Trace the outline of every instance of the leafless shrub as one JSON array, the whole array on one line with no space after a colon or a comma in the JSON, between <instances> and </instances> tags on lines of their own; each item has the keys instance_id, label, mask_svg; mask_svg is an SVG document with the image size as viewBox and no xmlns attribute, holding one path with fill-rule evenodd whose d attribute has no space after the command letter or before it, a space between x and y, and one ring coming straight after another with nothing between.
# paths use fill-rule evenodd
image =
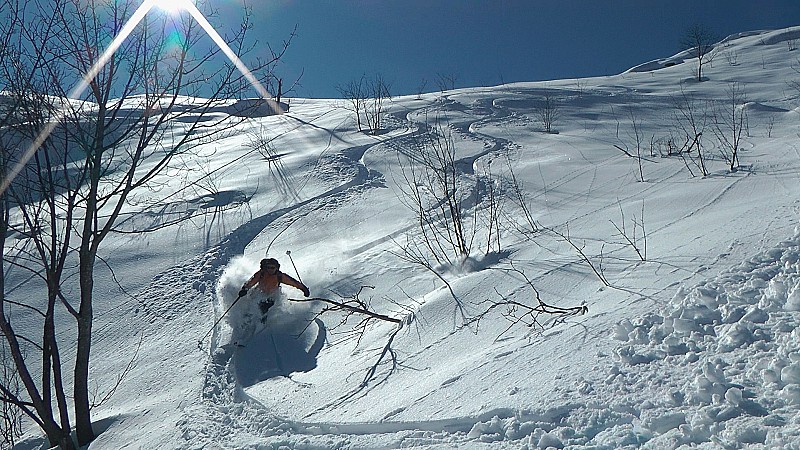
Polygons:
<instances>
[{"instance_id":1,"label":"leafless shrub","mask_svg":"<svg viewBox=\"0 0 800 450\"><path fill-rule=\"evenodd\" d=\"M502 251L501 237L505 227L504 222L508 179L500 173L495 173L490 159L485 163L476 163L469 158L461 161L457 155L456 141L451 131L438 125L423 124L422 132L415 136L410 146L399 149L397 155L400 171L401 200L414 213L422 238L422 246L436 264L458 267L470 256L482 239L485 243L485 254Z\"/></svg>"},{"instance_id":2,"label":"leafless shrub","mask_svg":"<svg viewBox=\"0 0 800 450\"><path fill-rule=\"evenodd\" d=\"M367 81L367 86L368 97L364 111L367 124L374 135L382 129L382 124L384 113L385 102L391 99L390 89L390 85L381 74L377 74L372 78Z\"/></svg>"},{"instance_id":3,"label":"leafless shrub","mask_svg":"<svg viewBox=\"0 0 800 450\"><path fill-rule=\"evenodd\" d=\"M527 194L524 188L522 181L518 179L513 169L513 163L510 157L506 157L506 162L508 171L509 189L509 195L512 201L520 210L522 214L514 214L513 218L509 217L507 221L518 231L530 238L534 234L540 231L541 227L535 219L530 207Z\"/></svg>"},{"instance_id":4,"label":"leafless shrub","mask_svg":"<svg viewBox=\"0 0 800 450\"><path fill-rule=\"evenodd\" d=\"M388 372L389 374L397 368L397 358L392 346L395 337L403 327L404 321L400 319L384 314L378 313L372 310L370 299L362 296L366 289L374 289L374 286L361 286L357 292L350 296L340 296L340 300L334 300L323 298L288 299L292 302L314 302L323 306L317 311L316 317L318 318L328 313L340 313L339 323L329 328L330 332L340 334L347 338L355 339L358 344L364 337L369 326L375 321L381 321L394 324L398 327L390 334L376 361L367 371L358 389L366 387L374 378L380 365L384 363L385 357L389 357L391 367Z\"/></svg>"},{"instance_id":5,"label":"leafless shrub","mask_svg":"<svg viewBox=\"0 0 800 450\"><path fill-rule=\"evenodd\" d=\"M458 78L456 74L450 73L436 73L436 84L441 93L454 89Z\"/></svg>"},{"instance_id":6,"label":"leafless shrub","mask_svg":"<svg viewBox=\"0 0 800 450\"><path fill-rule=\"evenodd\" d=\"M377 133L381 128L384 112L384 102L390 98L390 86L381 74L375 74L371 79L364 75L356 80L352 80L345 84L336 87L345 102L345 108L354 114L358 131L364 131L364 126L373 133Z\"/></svg>"},{"instance_id":7,"label":"leafless shrub","mask_svg":"<svg viewBox=\"0 0 800 450\"><path fill-rule=\"evenodd\" d=\"M734 66L738 65L738 61L739 55L737 50L733 49L729 49L724 51L724 56L729 65Z\"/></svg>"},{"instance_id":8,"label":"leafless shrub","mask_svg":"<svg viewBox=\"0 0 800 450\"><path fill-rule=\"evenodd\" d=\"M586 92L588 85L588 81L583 79L576 79L576 86L579 98L584 96Z\"/></svg>"},{"instance_id":9,"label":"leafless shrub","mask_svg":"<svg viewBox=\"0 0 800 450\"><path fill-rule=\"evenodd\" d=\"M730 170L734 172L740 164L739 159L739 154L748 124L747 110L743 107L747 100L746 92L742 84L737 82L731 82L726 89L727 98L716 103L714 111L713 131L719 143L720 153L723 158L728 164Z\"/></svg>"},{"instance_id":10,"label":"leafless shrub","mask_svg":"<svg viewBox=\"0 0 800 450\"><path fill-rule=\"evenodd\" d=\"M484 200L478 215L480 225L485 235L485 255L494 252L498 254L502 251L501 238L505 227L501 224L503 217L503 211L505 207L505 199L503 191L501 187L503 183L500 177L492 171L492 162L490 159L484 166L484 172L479 178L478 189L484 193L481 196Z\"/></svg>"},{"instance_id":11,"label":"leafless shrub","mask_svg":"<svg viewBox=\"0 0 800 450\"><path fill-rule=\"evenodd\" d=\"M402 260L430 272L447 287L454 301L461 323L465 323L469 317L464 304L447 279L450 273L457 273L472 266L477 256L472 253L483 247L484 256L501 254L504 233L513 228L529 233L537 228L519 183L508 160L508 173L498 172L490 159L484 163L475 163L470 157L459 161L454 135L440 125L420 124L420 131L406 146L398 147L398 155L400 200L413 212L417 231L406 235L405 240L395 239L397 250L393 253ZM509 214L506 208L513 203L518 203L523 211L522 217L528 224L527 228L517 214Z\"/></svg>"},{"instance_id":12,"label":"leafless shrub","mask_svg":"<svg viewBox=\"0 0 800 450\"><path fill-rule=\"evenodd\" d=\"M422 94L425 93L426 87L427 89L427 81L424 77L423 80L422 78L417 86L416 93L417 93L416 98L417 100L421 99Z\"/></svg>"},{"instance_id":13,"label":"leafless shrub","mask_svg":"<svg viewBox=\"0 0 800 450\"><path fill-rule=\"evenodd\" d=\"M596 261L585 252L586 242L579 242L574 238L570 236L569 230L569 226L567 223L564 233L553 228L548 228L548 230L559 237L565 242L569 244L576 252L581 260L589 267L600 281L606 286L612 286L606 277L603 265L603 253L602 248L599 257L599 261Z\"/></svg>"},{"instance_id":14,"label":"leafless shrub","mask_svg":"<svg viewBox=\"0 0 800 450\"><path fill-rule=\"evenodd\" d=\"M657 155L663 158L669 157L674 155L673 151L675 150L674 139L672 135L656 138L654 134L651 140L650 147L651 155Z\"/></svg>"},{"instance_id":15,"label":"leafless shrub","mask_svg":"<svg viewBox=\"0 0 800 450\"><path fill-rule=\"evenodd\" d=\"M641 261L647 261L647 235L644 218L644 209L645 211L644 201L642 201L641 212L639 218L634 215L631 221L632 226L628 229L627 225L627 221L621 204L619 204L619 209L621 218L620 225L611 220L612 224L618 232L620 237L623 238L627 245L631 247L636 253Z\"/></svg>"},{"instance_id":16,"label":"leafless shrub","mask_svg":"<svg viewBox=\"0 0 800 450\"><path fill-rule=\"evenodd\" d=\"M345 108L351 111L355 117L357 129L359 132L363 131L362 120L368 96L368 92L366 84L366 79L363 74L358 80L352 80L345 84L337 86L337 90L345 101Z\"/></svg>"},{"instance_id":17,"label":"leafless shrub","mask_svg":"<svg viewBox=\"0 0 800 450\"><path fill-rule=\"evenodd\" d=\"M465 179L458 166L455 142L451 133L438 126L430 126L425 123L422 127L424 131L415 138L411 148L398 152L397 156L402 176L401 188L404 202L415 214L424 243L433 259L439 264L458 265L470 255L475 236L477 215L469 207L470 198L475 202L474 183Z\"/></svg>"},{"instance_id":18,"label":"leafless shrub","mask_svg":"<svg viewBox=\"0 0 800 450\"><path fill-rule=\"evenodd\" d=\"M627 156L633 158L637 161L639 181L644 182L643 168L642 159L643 161L642 150L643 135L641 131L641 121L636 116L633 108L629 108L627 115L630 121L630 128L627 133L628 140L620 138L620 125L619 121L617 122L616 137L620 140L621 145L614 144L614 147L621 151ZM634 147L632 149L630 142L632 142Z\"/></svg>"},{"instance_id":19,"label":"leafless shrub","mask_svg":"<svg viewBox=\"0 0 800 450\"><path fill-rule=\"evenodd\" d=\"M266 129L262 127L257 130L253 130L249 132L245 146L250 149L258 153L267 164L272 183L283 195L289 198L296 199L300 197L283 163L283 158L286 154L275 148L274 142L274 138L268 134Z\"/></svg>"},{"instance_id":20,"label":"leafless shrub","mask_svg":"<svg viewBox=\"0 0 800 450\"><path fill-rule=\"evenodd\" d=\"M676 138L670 142L670 155L673 147L677 150L673 153L682 156L688 171L694 176L692 166L698 168L703 176L707 176L709 172L706 166L706 157L703 147L703 135L709 125L709 103L696 98L685 90L681 84L681 96L673 97L674 109L673 119Z\"/></svg>"},{"instance_id":21,"label":"leafless shrub","mask_svg":"<svg viewBox=\"0 0 800 450\"><path fill-rule=\"evenodd\" d=\"M767 137L771 139L772 132L774 128L776 120L774 116L770 115L767 120L766 126L767 132Z\"/></svg>"},{"instance_id":22,"label":"leafless shrub","mask_svg":"<svg viewBox=\"0 0 800 450\"><path fill-rule=\"evenodd\" d=\"M538 100L533 112L534 116L538 119L546 133L553 133L553 127L560 117L560 108L559 101L554 92L550 90L546 90L542 98Z\"/></svg>"}]
</instances>

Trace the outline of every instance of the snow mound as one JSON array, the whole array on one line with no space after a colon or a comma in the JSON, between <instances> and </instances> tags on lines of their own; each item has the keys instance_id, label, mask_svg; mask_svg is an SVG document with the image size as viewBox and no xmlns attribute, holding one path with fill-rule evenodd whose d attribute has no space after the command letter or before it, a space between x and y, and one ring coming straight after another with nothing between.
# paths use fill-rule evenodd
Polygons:
<instances>
[{"instance_id":1,"label":"snow mound","mask_svg":"<svg viewBox=\"0 0 800 450\"><path fill-rule=\"evenodd\" d=\"M670 449L709 445L730 448L752 445L762 448L795 448L800 438L800 308L800 231L795 236L692 288L681 287L662 311L618 322L609 333L618 341L610 366L581 378L564 396L582 399L546 409L509 412L476 422L465 437L475 443L510 442L532 449L559 448L583 449L630 448Z\"/></svg>"},{"instance_id":2,"label":"snow mound","mask_svg":"<svg viewBox=\"0 0 800 450\"><path fill-rule=\"evenodd\" d=\"M641 432L655 436L647 444L660 448L715 442L731 445L738 443L762 444L772 448L798 442L800 427L785 427L790 423L797 424L800 416L800 333L797 328L800 316L800 234L746 261L715 278L689 289L681 288L665 311L617 323L612 335L623 343L615 351L616 362L607 381L616 385L625 380L625 385L645 387L643 392L619 392L628 396L628 407L637 412Z\"/></svg>"}]
</instances>

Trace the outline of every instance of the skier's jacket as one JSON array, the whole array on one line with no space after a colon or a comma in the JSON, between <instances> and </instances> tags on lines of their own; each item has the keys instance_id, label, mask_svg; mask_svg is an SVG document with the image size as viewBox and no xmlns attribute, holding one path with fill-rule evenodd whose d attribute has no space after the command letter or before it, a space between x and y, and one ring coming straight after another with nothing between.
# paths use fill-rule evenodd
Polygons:
<instances>
[{"instance_id":1,"label":"skier's jacket","mask_svg":"<svg viewBox=\"0 0 800 450\"><path fill-rule=\"evenodd\" d=\"M308 292L308 288L304 284L288 275L281 272L279 270L271 274L262 269L257 272L243 285L243 289L248 289L256 285L263 292L268 295L275 293L278 289L280 284L285 284L296 288L304 292Z\"/></svg>"}]
</instances>

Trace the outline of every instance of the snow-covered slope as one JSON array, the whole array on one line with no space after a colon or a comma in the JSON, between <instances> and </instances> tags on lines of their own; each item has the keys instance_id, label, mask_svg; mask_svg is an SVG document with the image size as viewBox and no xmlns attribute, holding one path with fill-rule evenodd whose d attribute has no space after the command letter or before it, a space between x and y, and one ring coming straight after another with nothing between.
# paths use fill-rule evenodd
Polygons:
<instances>
[{"instance_id":1,"label":"snow-covered slope","mask_svg":"<svg viewBox=\"0 0 800 450\"><path fill-rule=\"evenodd\" d=\"M176 180L215 173L215 186L202 195L181 198L174 206L196 211L192 221L140 237L120 236L102 254L114 269L124 272L122 293L109 273L100 273L92 369L101 393L134 361L113 397L94 412L101 435L89 448L574 448L780 447L799 448L800 437L800 173L798 98L787 82L800 78L793 68L799 56L786 43L800 34L800 27L746 34L726 39L701 83L694 82L694 63L681 54L610 77L503 85L392 99L384 133L374 136L356 132L351 115L334 100L293 99L290 114L252 119L236 135L213 143ZM478 244L466 268L442 272L452 291L432 273L398 256L407 238L420 235L412 212L403 203L403 167L396 154L413 148L420 124L435 118L451 131L465 175L509 175L508 160L528 195L530 210L540 225L567 235L607 280L607 286L566 239L548 231L527 235L504 228L501 251L486 256ZM726 100L733 81L747 92L748 127L740 157L741 168L733 173L719 156L707 160L707 177L681 157L662 157L657 151L674 131L675 102L683 93L699 100ZM338 300L357 295L375 311L403 320L403 326L374 320L359 335L339 327L341 313L316 314L318 306L288 301L301 295L286 287L265 328L244 347L227 346L254 301L242 300L216 329L210 329L266 254L280 259L284 273L302 278L316 297ZM478 322L465 322L502 298L531 303L538 292L542 301L559 307L588 306L588 313L558 323L543 315L544 329L510 324L499 307ZM535 108L547 94L559 100L554 133L543 133ZM270 140L285 176L246 143L255 134ZM639 250L644 248L646 231L646 257L643 261L616 228L637 229ZM642 167L614 146L636 149L635 121L640 138ZM508 217L519 220L523 213L508 200ZM32 436L23 446L28 449L39 441Z\"/></svg>"}]
</instances>

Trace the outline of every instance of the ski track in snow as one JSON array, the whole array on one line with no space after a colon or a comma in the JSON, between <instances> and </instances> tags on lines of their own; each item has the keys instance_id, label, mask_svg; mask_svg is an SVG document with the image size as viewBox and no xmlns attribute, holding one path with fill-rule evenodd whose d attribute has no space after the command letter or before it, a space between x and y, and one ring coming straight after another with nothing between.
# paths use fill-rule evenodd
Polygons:
<instances>
[{"instance_id":1,"label":"ski track in snow","mask_svg":"<svg viewBox=\"0 0 800 450\"><path fill-rule=\"evenodd\" d=\"M612 333L620 343L612 356L613 362L593 377L563 391L565 399L573 389L596 401L567 404L538 412L496 408L477 416L410 422L391 422L391 418L403 409L388 414L382 423L306 423L272 416L267 408L243 392L228 365L228 355L211 363L204 389L206 401L201 415L274 443L281 442L294 448L328 448L344 444L358 447L358 435L383 435L386 446L429 446L502 441L509 444L538 447L571 445L607 448L646 444L651 448L701 444L711 439L724 446L737 442L793 442L798 436L769 435L769 426L796 420L800 396L800 360L795 329L797 318L792 308L800 309L800 236L731 269L717 278L678 293L665 312L620 322ZM351 191L369 188L375 179L382 177L362 165L363 156L373 147L366 144L339 153L356 171L351 181L297 205L256 218L241 227L207 256L208 278L213 279L232 255L242 253L246 244L277 219L307 204L319 209L346 199ZM493 106L497 99L482 101L486 116L457 124L452 128L462 135L488 143L484 151L461 159L462 173L471 174L476 160L514 143L475 131L480 125L512 115ZM193 419L182 422L189 442L220 441L230 432ZM716 203L748 175L733 179L728 186L682 217L652 232L667 228ZM670 380L670 386L659 386L659 366L683 366L684 379ZM763 418L764 430L734 426L740 417L755 415ZM629 396L613 399L617 393L605 388L623 377L630 387ZM548 185L550 191L599 169L595 166ZM765 398L764 383L782 385L780 398ZM618 206L614 204L596 205L573 221ZM643 191L669 189L660 183L649 184ZM414 138L406 134L375 145L392 145L391 141ZM417 355L437 345L436 341L416 351ZM637 192L622 200L640 198L644 192ZM198 424L208 433L201 440ZM336 407L334 403L320 406L321 410ZM691 404L700 408L686 411Z\"/></svg>"},{"instance_id":2,"label":"ski track in snow","mask_svg":"<svg viewBox=\"0 0 800 450\"><path fill-rule=\"evenodd\" d=\"M462 434L461 438L478 422L498 416L513 417L512 411L490 411L478 417L460 417L423 422L343 423L311 423L293 422L275 417L256 399L246 394L233 372L231 351L220 349L217 335L220 330L215 330L211 346L211 358L203 388L203 395L207 403L199 410L190 410L191 415L197 414L213 416L230 414L232 405L237 417L236 428L243 428L249 432L260 431L257 436L268 437L288 428L298 435L319 435L334 434L367 435L403 432L423 433ZM276 220L306 205L316 205L313 209L324 208L346 200L352 192L374 187L374 181L382 179L382 174L370 170L362 163L363 156L373 144L348 148L338 153L357 171L352 180L308 200L254 219L243 225L213 249L206 253L202 267L206 268L206 277L218 278L221 271L233 255L244 253L244 247L266 228ZM475 121L453 127L459 132L474 139L485 140L492 142L482 153L462 158L457 164L464 174L473 174L475 161L510 144L506 141L472 131ZM192 441L198 440L199 434L191 425L196 421L187 419L180 424L185 427L184 435ZM406 134L373 145L392 145L392 141L409 139L422 131L417 130L410 135ZM215 298L214 308L218 317L226 308ZM219 431L219 435L203 436L213 442L225 436L229 431ZM378 241L382 242L394 238L392 234ZM401 229L395 235L403 233L407 229ZM366 250L372 244L361 247ZM225 326L223 322L218 327Z\"/></svg>"},{"instance_id":3,"label":"ski track in snow","mask_svg":"<svg viewBox=\"0 0 800 450\"><path fill-rule=\"evenodd\" d=\"M291 428L294 433L314 435L335 433L340 434L370 434L397 433L403 431L433 433L460 433L462 438L476 423L496 416L513 417L512 411L490 411L478 417L464 417L412 423L395 422L351 424L299 423L272 417L268 410L255 399L246 394L233 373L235 369L231 366L232 352L220 350L218 339L219 330L214 330L211 347L211 356L202 390L206 403L198 412L196 408L189 410L189 415L228 416L232 407L238 417L236 428L243 428L251 432L262 430L257 435L267 437L276 433L276 428ZM351 180L315 197L283 209L271 212L256 218L241 226L222 242L210 250L197 261L190 262L187 267L201 267L196 279L205 281L217 279L224 267L233 256L244 252L244 247L275 221L311 204L312 210L327 207L345 200L354 191L371 188L374 182L382 178L382 174L371 171L362 162L363 157L372 145L350 147L338 153L356 172ZM480 118L451 127L458 132L472 139L491 142L481 153L462 158L457 164L464 174L474 174L474 165L477 160L510 144L508 140L496 138L473 131L475 124L490 118ZM199 434L191 425L196 421L187 419L180 424L185 427L184 435L192 441L198 440ZM373 145L393 145L392 141L409 139L422 132L418 130ZM218 317L225 309L219 299L214 299L214 309ZM213 442L230 432L220 430L218 435L213 434L203 437ZM188 271L183 267L178 267L173 270L180 277L186 277ZM265 425L264 416L268 417L269 424ZM390 240L393 236L388 236L380 241ZM406 229L401 229L395 235L401 234ZM506 116L493 111L499 117ZM222 421L229 420L224 418L216 418ZM226 326L223 322L218 327Z\"/></svg>"},{"instance_id":4,"label":"ski track in snow","mask_svg":"<svg viewBox=\"0 0 800 450\"><path fill-rule=\"evenodd\" d=\"M229 372L223 371L227 378L213 398L219 410L235 416L235 427L248 430L261 437L270 437L289 429L295 434L291 440L297 448L322 448L326 446L299 445L300 436L383 434L409 433L398 439L405 444L466 442L476 439L485 443L500 440L518 444L550 442L557 447L568 445L628 446L647 443L648 448L672 448L706 442L712 436L719 436L715 442L723 446L769 441L778 444L796 443L800 436L775 434L769 427L777 427L800 417L800 337L797 330L800 308L800 236L799 232L795 237L728 270L716 278L678 292L665 312L619 322L612 333L620 343L615 350L609 367L563 393L566 398L572 388L596 400L588 403L566 404L552 410L529 412L494 410L478 416L409 423L305 423L286 421L273 417L255 401L237 402ZM750 416L762 417L763 428L737 427L737 422ZM662 386L658 374L663 370L685 375ZM630 389L623 397L609 388L616 389L621 378ZM777 398L769 396L774 390L780 394Z\"/></svg>"}]
</instances>

